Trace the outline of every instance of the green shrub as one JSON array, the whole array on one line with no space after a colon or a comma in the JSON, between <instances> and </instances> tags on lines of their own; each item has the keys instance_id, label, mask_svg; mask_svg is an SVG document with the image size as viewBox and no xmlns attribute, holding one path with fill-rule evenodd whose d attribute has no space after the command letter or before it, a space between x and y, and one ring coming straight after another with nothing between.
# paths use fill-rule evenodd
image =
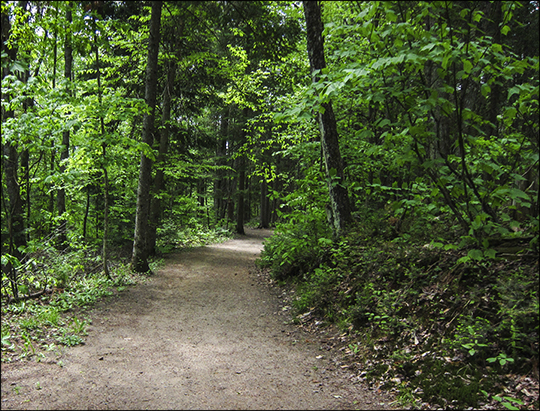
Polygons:
<instances>
[{"instance_id":1,"label":"green shrub","mask_svg":"<svg viewBox=\"0 0 540 411\"><path fill-rule=\"evenodd\" d=\"M320 265L325 254L327 246L332 243L330 231L326 224L325 215L321 212L317 214L304 214L300 212L296 212L293 218L287 222L278 224L273 236L266 240L259 261L260 266L269 268L273 277L279 280L300 276L311 271Z\"/></svg>"}]
</instances>

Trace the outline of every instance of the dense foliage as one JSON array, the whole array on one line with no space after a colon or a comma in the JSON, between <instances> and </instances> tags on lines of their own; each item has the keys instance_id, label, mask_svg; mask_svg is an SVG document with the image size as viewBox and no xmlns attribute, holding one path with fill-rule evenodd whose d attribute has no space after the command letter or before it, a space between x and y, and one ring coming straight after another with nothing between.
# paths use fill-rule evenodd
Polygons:
<instances>
[{"instance_id":1,"label":"dense foliage","mask_svg":"<svg viewBox=\"0 0 540 411\"><path fill-rule=\"evenodd\" d=\"M477 406L485 393L492 399L497 375L531 373L538 380L538 225L539 98L538 2L516 1L370 1L301 3L281 1L135 2L88 1L2 2L2 159L1 220L3 313L43 318L65 334L65 326L32 307L36 300L53 307L51 316L57 319L59 299L55 295L86 295L89 282L103 292L135 281L128 270L146 271L161 253L243 232L245 224L275 229L259 260L276 280L296 286L298 319L316 315L339 325L351 337L350 355L392 359L397 366L374 364L370 372L386 371L388 381L399 379L403 401L435 403L434 390L450 391L441 406ZM18 326L2 322L2 354L14 348L9 339L18 334L27 354L38 325ZM423 382L450 371L455 390ZM502 401L508 407L528 407L526 398ZM343 225L337 222L343 209L350 213Z\"/></svg>"}]
</instances>

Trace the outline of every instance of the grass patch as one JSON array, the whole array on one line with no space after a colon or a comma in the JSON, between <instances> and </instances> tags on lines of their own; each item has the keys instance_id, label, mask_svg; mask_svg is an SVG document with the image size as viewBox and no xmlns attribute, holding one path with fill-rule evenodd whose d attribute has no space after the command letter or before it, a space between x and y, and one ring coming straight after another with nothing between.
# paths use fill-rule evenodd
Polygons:
<instances>
[{"instance_id":1,"label":"grass patch","mask_svg":"<svg viewBox=\"0 0 540 411\"><path fill-rule=\"evenodd\" d=\"M70 347L84 343L84 338L87 334L86 328L92 321L83 314L86 310L94 305L99 299L109 296L130 286L142 282L145 278L130 271L127 265L116 265L113 273L114 280L109 280L100 273L92 274L66 284L65 288L55 287L52 293L45 294L38 298L25 300L9 304L2 304L1 342L2 362L9 362L24 359L34 359L39 362L44 358L46 353L52 351L59 353L62 346Z\"/></svg>"}]
</instances>

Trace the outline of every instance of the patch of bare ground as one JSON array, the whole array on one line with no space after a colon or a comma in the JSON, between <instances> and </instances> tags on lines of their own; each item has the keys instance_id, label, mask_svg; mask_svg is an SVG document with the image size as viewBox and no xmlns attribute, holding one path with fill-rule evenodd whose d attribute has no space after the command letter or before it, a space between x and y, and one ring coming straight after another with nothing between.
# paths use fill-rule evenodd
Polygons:
<instances>
[{"instance_id":1,"label":"patch of bare ground","mask_svg":"<svg viewBox=\"0 0 540 411\"><path fill-rule=\"evenodd\" d=\"M261 251L263 239L272 233L268 230L247 229L245 235L223 243L172 253L166 259L165 265L147 283L129 288L96 304L88 314L93 320L85 344L64 350L60 356L52 354L44 361L19 361L2 364L1 409L388 409L391 396L359 382L339 360L342 355L337 348L332 328L308 332L290 323L290 315L281 297L281 290L271 287L253 263Z\"/></svg>"}]
</instances>

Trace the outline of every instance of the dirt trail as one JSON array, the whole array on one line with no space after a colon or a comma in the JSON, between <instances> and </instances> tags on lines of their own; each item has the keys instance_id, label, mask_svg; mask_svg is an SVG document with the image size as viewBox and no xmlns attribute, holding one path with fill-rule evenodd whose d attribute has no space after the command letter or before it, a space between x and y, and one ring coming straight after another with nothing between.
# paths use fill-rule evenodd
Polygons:
<instances>
[{"instance_id":1,"label":"dirt trail","mask_svg":"<svg viewBox=\"0 0 540 411\"><path fill-rule=\"evenodd\" d=\"M247 230L247 235L224 243L170 254L165 264L148 283L126 289L116 297L105 299L88 313L93 320L85 344L66 350L60 359L64 365L60 367L55 361L2 364L2 409L381 409L388 400L360 385L350 383L342 370L331 367L327 360L332 353L323 351L311 335L305 334L295 326L287 324L275 292L258 280L253 263L262 248L262 239L272 234L267 230Z\"/></svg>"}]
</instances>

